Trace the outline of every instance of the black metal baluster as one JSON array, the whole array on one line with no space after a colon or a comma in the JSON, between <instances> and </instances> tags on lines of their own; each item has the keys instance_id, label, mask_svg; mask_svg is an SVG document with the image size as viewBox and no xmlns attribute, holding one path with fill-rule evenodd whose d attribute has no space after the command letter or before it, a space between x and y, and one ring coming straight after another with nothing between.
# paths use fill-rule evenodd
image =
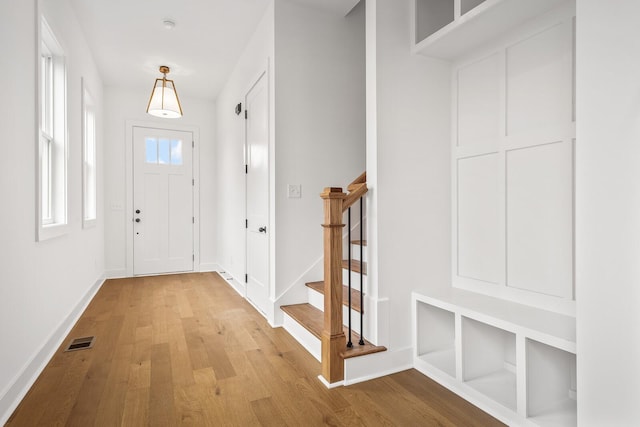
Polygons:
<instances>
[{"instance_id":1,"label":"black metal baluster","mask_svg":"<svg viewBox=\"0 0 640 427\"><path fill-rule=\"evenodd\" d=\"M362 196L360 199L360 261L361 265L360 278L360 338L359 345L365 345L364 338L363 319L364 306L363 293L363 279L364 269L363 248L364 244L363 235L363 230L364 226L363 221L363 207L364 199Z\"/></svg>"},{"instance_id":2,"label":"black metal baluster","mask_svg":"<svg viewBox=\"0 0 640 427\"><path fill-rule=\"evenodd\" d=\"M352 302L351 299L351 286L352 288L351 279L352 260L351 247L351 206L348 209L348 333L349 337L348 338L347 347L350 348L353 346L352 339L352 330L351 307Z\"/></svg>"}]
</instances>

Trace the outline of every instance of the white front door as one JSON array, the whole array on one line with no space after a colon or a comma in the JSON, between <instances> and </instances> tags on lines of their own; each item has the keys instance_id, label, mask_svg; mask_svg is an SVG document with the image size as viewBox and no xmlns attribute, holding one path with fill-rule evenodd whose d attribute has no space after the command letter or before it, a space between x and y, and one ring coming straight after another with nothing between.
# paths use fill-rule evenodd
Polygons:
<instances>
[{"instance_id":1,"label":"white front door","mask_svg":"<svg viewBox=\"0 0 640 427\"><path fill-rule=\"evenodd\" d=\"M193 271L193 230L194 226L193 207L193 151L192 146L193 136L191 132L141 127L133 127L133 222L133 233L134 275L140 275Z\"/></svg>"},{"instance_id":2,"label":"white front door","mask_svg":"<svg viewBox=\"0 0 640 427\"><path fill-rule=\"evenodd\" d=\"M247 246L246 261L247 281L246 296L260 311L266 312L269 296L269 208L269 123L267 78L265 73L258 80L245 97L246 149L247 162L246 187L246 216L247 220L246 241Z\"/></svg>"}]
</instances>

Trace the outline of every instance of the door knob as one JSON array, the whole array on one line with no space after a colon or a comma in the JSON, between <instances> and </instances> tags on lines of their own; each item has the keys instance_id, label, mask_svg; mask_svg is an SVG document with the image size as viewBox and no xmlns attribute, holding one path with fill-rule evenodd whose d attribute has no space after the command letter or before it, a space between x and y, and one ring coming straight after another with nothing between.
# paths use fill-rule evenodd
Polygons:
<instances>
[{"instance_id":1,"label":"door knob","mask_svg":"<svg viewBox=\"0 0 640 427\"><path fill-rule=\"evenodd\" d=\"M138 209L134 212L137 214L140 214L141 211Z\"/></svg>"},{"instance_id":2,"label":"door knob","mask_svg":"<svg viewBox=\"0 0 640 427\"><path fill-rule=\"evenodd\" d=\"M136 222L138 223L142 221L141 220L140 218L136 218L135 221Z\"/></svg>"},{"instance_id":3,"label":"door knob","mask_svg":"<svg viewBox=\"0 0 640 427\"><path fill-rule=\"evenodd\" d=\"M263 226L259 228L258 231L258 232L262 233L266 233L267 229L266 226Z\"/></svg>"}]
</instances>

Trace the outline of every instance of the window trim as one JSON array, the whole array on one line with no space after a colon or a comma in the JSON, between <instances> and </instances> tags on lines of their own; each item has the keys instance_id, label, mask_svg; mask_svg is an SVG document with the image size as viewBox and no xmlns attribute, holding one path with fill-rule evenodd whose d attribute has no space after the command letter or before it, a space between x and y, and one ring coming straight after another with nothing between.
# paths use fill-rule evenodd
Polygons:
<instances>
[{"instance_id":1,"label":"window trim","mask_svg":"<svg viewBox=\"0 0 640 427\"><path fill-rule=\"evenodd\" d=\"M36 91L37 125L37 150L36 183L37 188L36 241L42 241L65 234L68 230L68 180L67 176L68 158L67 105L67 74L64 50L43 15L39 12L39 24L37 28L37 87ZM48 78L44 78L45 56L50 60L50 68ZM45 160L47 167L43 167Z\"/></svg>"},{"instance_id":2,"label":"window trim","mask_svg":"<svg viewBox=\"0 0 640 427\"><path fill-rule=\"evenodd\" d=\"M88 89L84 77L81 81L82 123L81 127L82 137L82 221L83 229L95 227L98 214L97 201L97 121L96 108L93 97ZM92 179L88 179L88 173L93 174ZM92 123L89 127L89 117L92 117ZM88 203L92 203L93 206L89 210ZM88 156L92 156L91 162L88 162ZM91 139L88 132L92 132ZM93 215L89 215L92 209Z\"/></svg>"}]
</instances>

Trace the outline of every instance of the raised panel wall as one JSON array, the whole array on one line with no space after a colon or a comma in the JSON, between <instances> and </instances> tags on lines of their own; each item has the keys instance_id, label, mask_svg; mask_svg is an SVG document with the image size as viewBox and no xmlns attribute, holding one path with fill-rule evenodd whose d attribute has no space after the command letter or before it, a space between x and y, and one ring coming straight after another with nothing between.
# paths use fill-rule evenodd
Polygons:
<instances>
[{"instance_id":1,"label":"raised panel wall","mask_svg":"<svg viewBox=\"0 0 640 427\"><path fill-rule=\"evenodd\" d=\"M498 158L497 154L489 154L457 160L458 175L458 258L458 276L470 278L491 283L498 283L501 276L500 271L501 265L499 261L499 195Z\"/></svg>"},{"instance_id":2,"label":"raised panel wall","mask_svg":"<svg viewBox=\"0 0 640 427\"><path fill-rule=\"evenodd\" d=\"M572 121L572 26L566 22L557 24L508 47L506 51L506 119L508 136L547 134L565 126Z\"/></svg>"},{"instance_id":3,"label":"raised panel wall","mask_svg":"<svg viewBox=\"0 0 640 427\"><path fill-rule=\"evenodd\" d=\"M571 315L575 313L573 282L573 198L574 186L573 154L575 143L574 102L574 10L560 7L556 14L551 13L516 30L473 56L454 64L452 161L454 187L453 286Z\"/></svg>"},{"instance_id":4,"label":"raised panel wall","mask_svg":"<svg viewBox=\"0 0 640 427\"><path fill-rule=\"evenodd\" d=\"M459 69L457 76L457 145L461 147L471 147L486 146L497 149L501 134L500 130L501 116L501 63L499 55L495 54Z\"/></svg>"},{"instance_id":5,"label":"raised panel wall","mask_svg":"<svg viewBox=\"0 0 640 427\"><path fill-rule=\"evenodd\" d=\"M571 142L558 142L508 151L506 155L507 170L506 174L507 190L506 194L507 278L507 286L518 288L529 291L564 298L572 298L573 294L572 271L573 217L573 155Z\"/></svg>"}]
</instances>

